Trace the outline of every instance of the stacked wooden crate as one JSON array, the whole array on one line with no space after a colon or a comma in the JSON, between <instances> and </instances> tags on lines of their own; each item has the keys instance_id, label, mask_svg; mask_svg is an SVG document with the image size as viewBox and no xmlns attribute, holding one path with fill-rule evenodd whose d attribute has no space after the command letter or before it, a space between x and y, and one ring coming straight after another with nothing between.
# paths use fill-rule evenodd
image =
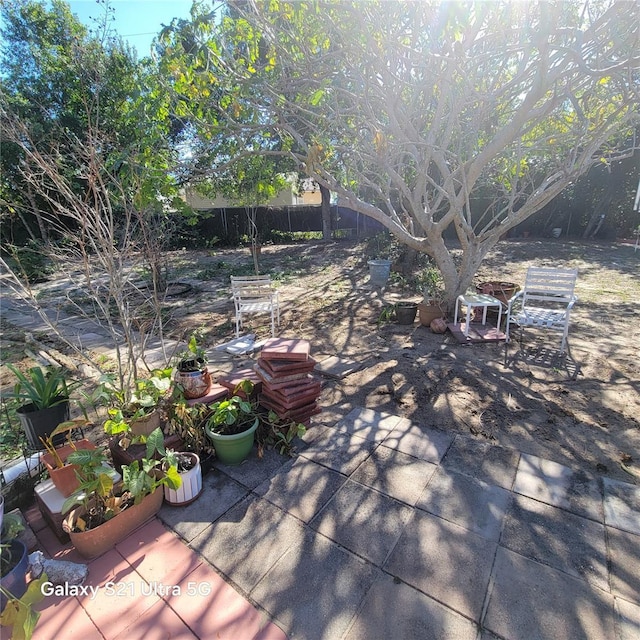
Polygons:
<instances>
[{"instance_id":1,"label":"stacked wooden crate","mask_svg":"<svg viewBox=\"0 0 640 640\"><path fill-rule=\"evenodd\" d=\"M259 396L259 405L272 410L283 420L292 420L307 424L312 416L320 412L317 400L321 391L321 382L311 374L317 362L310 356L310 343L306 340L291 338L272 338L265 343L254 369L262 382L262 392Z\"/></svg>"}]
</instances>

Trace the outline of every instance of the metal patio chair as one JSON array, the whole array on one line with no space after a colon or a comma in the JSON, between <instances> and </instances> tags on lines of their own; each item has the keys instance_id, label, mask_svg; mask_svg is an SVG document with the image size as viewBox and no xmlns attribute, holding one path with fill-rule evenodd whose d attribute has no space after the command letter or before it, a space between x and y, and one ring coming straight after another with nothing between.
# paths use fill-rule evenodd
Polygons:
<instances>
[{"instance_id":1,"label":"metal patio chair","mask_svg":"<svg viewBox=\"0 0 640 640\"><path fill-rule=\"evenodd\" d=\"M235 311L236 337L238 337L242 326L243 316L248 314L269 313L271 317L271 323L272 337L275 337L275 325L280 323L278 291L274 288L269 275L260 276L231 276L231 285Z\"/></svg>"},{"instance_id":2,"label":"metal patio chair","mask_svg":"<svg viewBox=\"0 0 640 640\"><path fill-rule=\"evenodd\" d=\"M578 271L574 269L568 269L529 267L526 277L524 287L510 299L507 310L506 331L506 343L510 341L510 331L512 326L517 325L521 330L520 338L522 341L522 333L526 327L531 327L554 330L562 333L560 353L565 353L571 311L577 299L574 292Z\"/></svg>"}]
</instances>

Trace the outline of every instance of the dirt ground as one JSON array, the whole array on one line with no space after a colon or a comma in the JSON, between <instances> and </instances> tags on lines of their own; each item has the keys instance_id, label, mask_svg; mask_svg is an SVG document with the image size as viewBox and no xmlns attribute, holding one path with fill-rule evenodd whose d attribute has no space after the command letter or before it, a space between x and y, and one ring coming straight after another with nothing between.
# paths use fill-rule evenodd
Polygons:
<instances>
[{"instance_id":1,"label":"dirt ground","mask_svg":"<svg viewBox=\"0 0 640 640\"><path fill-rule=\"evenodd\" d=\"M380 320L382 308L398 300L421 300L419 292L406 289L401 278L395 278L383 292L370 286L363 246L352 242L316 243L263 247L260 261L261 273L272 273L279 281L282 306L280 336L309 339L313 356L335 355L358 362L360 369L341 379L324 378L320 402L323 412L312 420L330 425L356 406L403 416L422 426L470 435L482 442L513 448L592 473L640 484L640 385L638 332L640 289L639 268L640 256L631 243L589 243L534 239L502 242L484 262L474 281L499 280L523 284L527 265L575 267L579 270L577 293L579 299L571 318L568 357L558 360L559 333L526 330L522 350L517 340L509 346L506 368L504 343L460 345L449 332L439 336L417 322L411 326ZM169 308L174 335L182 335L201 326L205 332L208 347L233 338L233 309L228 297L228 271L252 264L248 249L174 253L171 262L180 280L192 284L191 291L172 300ZM261 339L270 335L266 316L250 318L245 328Z\"/></svg>"},{"instance_id":2,"label":"dirt ground","mask_svg":"<svg viewBox=\"0 0 640 640\"><path fill-rule=\"evenodd\" d=\"M383 307L400 299L420 301L422 296L403 287L399 278L382 292L371 287L361 245L346 243L292 245L263 248L260 263L262 273L280 273L282 308L280 336L308 338L314 356L335 355L358 362L362 368L340 380L325 379L321 399L323 413L315 419L330 425L356 405L407 417L419 425L472 435L479 440L515 449L628 482L638 482L640 471L640 384L638 337L634 330L640 317L636 303L640 299L639 256L630 244L595 244L546 240L503 242L484 262L474 281L499 280L522 284L528 265L578 267L577 292L579 300L572 315L568 357L558 361L559 333L526 330L522 349L517 341L510 344L506 368L504 344L459 344L449 332L439 336L417 322L412 326L379 321ZM194 311L177 320L180 327L210 326L209 343L231 336L232 307L224 297L216 311ZM212 257L234 265L251 262L247 249L221 253ZM244 329L269 338L269 325L255 316ZM201 304L196 290L194 302Z\"/></svg>"}]
</instances>

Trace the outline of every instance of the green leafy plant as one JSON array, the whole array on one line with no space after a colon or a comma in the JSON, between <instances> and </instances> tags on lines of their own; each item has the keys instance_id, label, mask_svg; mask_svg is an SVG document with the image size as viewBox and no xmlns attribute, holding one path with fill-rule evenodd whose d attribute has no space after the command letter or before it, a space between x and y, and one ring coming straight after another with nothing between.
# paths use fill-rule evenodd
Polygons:
<instances>
[{"instance_id":1,"label":"green leafy plant","mask_svg":"<svg viewBox=\"0 0 640 640\"><path fill-rule=\"evenodd\" d=\"M442 276L438 268L433 265L428 265L416 278L416 284L423 294L424 302L427 303L431 300L433 304L437 304L444 299L444 286Z\"/></svg>"},{"instance_id":2,"label":"green leafy plant","mask_svg":"<svg viewBox=\"0 0 640 640\"><path fill-rule=\"evenodd\" d=\"M254 384L248 380L243 380L234 391L234 395L229 398L211 404L211 414L206 423L212 432L222 435L230 435L244 432L260 421L254 402L248 399L252 395ZM242 391L245 397L237 395L238 391Z\"/></svg>"},{"instance_id":3,"label":"green leafy plant","mask_svg":"<svg viewBox=\"0 0 640 640\"><path fill-rule=\"evenodd\" d=\"M207 358L205 350L198 342L199 336L194 332L191 336L188 343L187 350L177 355L178 362L177 369L182 372L195 372L203 370L207 363Z\"/></svg>"},{"instance_id":4,"label":"green leafy plant","mask_svg":"<svg viewBox=\"0 0 640 640\"><path fill-rule=\"evenodd\" d=\"M164 437L159 427L148 436L147 441L146 456L141 460L134 460L131 464L122 466L122 483L114 484L112 468L108 466L106 454L103 449L87 450L78 450L69 455L68 462L79 465L78 475L81 482L78 490L63 503L62 513L66 513L76 506L81 506L82 513L76 518L74 524L77 530L82 531L95 528L101 524L117 516L120 512L134 504L139 504L145 496L150 494L165 484L174 490L181 486L181 479L174 465L169 465L162 471L163 460L154 457L156 453L164 456Z\"/></svg>"},{"instance_id":5,"label":"green leafy plant","mask_svg":"<svg viewBox=\"0 0 640 640\"><path fill-rule=\"evenodd\" d=\"M378 317L377 322L378 326L392 321L394 315L395 309L394 305L385 305L382 309Z\"/></svg>"},{"instance_id":6,"label":"green leafy plant","mask_svg":"<svg viewBox=\"0 0 640 640\"><path fill-rule=\"evenodd\" d=\"M7 599L5 607L0 616L0 626L11 628L11 638L17 640L30 640L40 617L40 613L34 610L34 606L44 599L44 595L42 591L43 586L48 580L48 575L44 572L36 579L32 579L29 583L26 591L21 598L14 597L8 590L0 586L0 590Z\"/></svg>"},{"instance_id":7,"label":"green leafy plant","mask_svg":"<svg viewBox=\"0 0 640 640\"><path fill-rule=\"evenodd\" d=\"M30 581L24 594L19 598L15 597L8 589L0 586L0 591L7 600L4 609L0 615L0 626L12 629L10 638L28 640L32 635L41 613L33 610L34 605L41 601L44 596L41 590L42 586L48 579L46 573L42 573L39 578ZM0 546L0 576L5 576L16 566L20 559L16 559L13 549L18 548L13 541L25 528L21 517L15 514L9 513L4 516L1 535L3 542Z\"/></svg>"},{"instance_id":8,"label":"green leafy plant","mask_svg":"<svg viewBox=\"0 0 640 640\"><path fill-rule=\"evenodd\" d=\"M7 368L15 375L18 381L15 385L12 392L8 393L6 397L21 399L32 404L36 410L40 410L58 405L67 400L73 391L80 386L80 382L68 383L62 368L52 368L45 370L40 367L31 367L26 375L10 363L6 363Z\"/></svg>"},{"instance_id":9,"label":"green leafy plant","mask_svg":"<svg viewBox=\"0 0 640 640\"><path fill-rule=\"evenodd\" d=\"M115 375L111 374L103 375L96 390L88 399L94 404L105 404L109 406L107 413L109 417L105 422L104 427L106 433L112 436L123 434L129 434L131 430L131 423L148 415L161 406L164 400L168 400L168 393L171 387L172 367L154 370L149 378L141 378L134 381L133 390L124 390L117 385Z\"/></svg>"},{"instance_id":10,"label":"green leafy plant","mask_svg":"<svg viewBox=\"0 0 640 640\"><path fill-rule=\"evenodd\" d=\"M58 425L46 438L40 437L40 440L49 454L51 455L57 467L62 468L65 463L60 457L57 449L54 443L55 436L62 434L66 434L67 443L74 449L74 443L71 437L73 430L91 425L90 421L80 418L72 420L66 421Z\"/></svg>"},{"instance_id":11,"label":"green leafy plant","mask_svg":"<svg viewBox=\"0 0 640 640\"><path fill-rule=\"evenodd\" d=\"M302 437L306 432L306 428L304 424L291 420L282 420L274 411L270 410L265 416L261 416L261 424L257 432L258 450L258 457L262 457L265 447L270 447L275 449L282 455L293 455L294 449L293 443L296 437Z\"/></svg>"}]
</instances>

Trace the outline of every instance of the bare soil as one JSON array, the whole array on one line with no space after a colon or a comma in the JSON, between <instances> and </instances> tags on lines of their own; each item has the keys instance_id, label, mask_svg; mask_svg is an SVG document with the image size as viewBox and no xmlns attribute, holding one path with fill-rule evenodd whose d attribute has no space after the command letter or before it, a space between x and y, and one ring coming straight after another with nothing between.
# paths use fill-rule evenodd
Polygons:
<instances>
[{"instance_id":1,"label":"bare soil","mask_svg":"<svg viewBox=\"0 0 640 640\"><path fill-rule=\"evenodd\" d=\"M421 300L419 292L407 290L404 279L395 277L384 291L370 287L364 245L351 242L317 243L263 247L259 269L279 279L282 310L279 336L309 339L315 359L331 354L358 362L360 369L340 380L324 378L320 403L324 411L312 421L332 424L356 406L406 417L420 426L467 434L479 441L534 454L584 471L638 484L640 476L640 386L638 332L640 289L638 270L640 256L631 243L589 243L534 239L501 243L484 262L474 281L498 280L522 284L528 265L578 267L577 303L572 314L567 357L558 358L559 333L527 330L521 347L517 340L509 344L506 367L504 343L460 344L450 332L440 335L419 324L405 325L385 320L382 309L398 300ZM172 334L180 338L199 327L205 331L207 347L222 343L234 337L233 308L228 295L228 273L253 265L248 249L174 253L170 261L180 280L192 284L191 290L170 300ZM255 316L246 323L245 331L257 333L257 340L271 336L267 316Z\"/></svg>"},{"instance_id":2,"label":"bare soil","mask_svg":"<svg viewBox=\"0 0 640 640\"><path fill-rule=\"evenodd\" d=\"M282 258L307 266L282 284L283 311L280 335L306 338L312 343L312 355L333 354L359 362L362 368L340 380L326 379L320 401L324 410L317 420L331 424L357 405L406 417L422 426L464 433L483 441L530 453L571 466L630 482L638 482L640 467L640 381L637 334L633 330L639 318L640 283L637 278L640 255L624 244L565 243L548 239L502 243L483 264L474 281L499 280L522 284L528 265L578 267L577 295L580 299L572 315L567 358L558 358L560 335L554 332L526 330L521 349L518 340L510 343L506 368L504 344L459 344L450 332L439 336L417 322L411 326L379 321L383 307L400 299L422 299L398 283L380 291L370 287L366 262L361 246L339 243L265 248L261 257L261 269L267 273L282 269ZM218 313L206 314L199 320L224 326L233 316L230 307ZM252 321L246 328L268 338L268 326Z\"/></svg>"}]
</instances>

